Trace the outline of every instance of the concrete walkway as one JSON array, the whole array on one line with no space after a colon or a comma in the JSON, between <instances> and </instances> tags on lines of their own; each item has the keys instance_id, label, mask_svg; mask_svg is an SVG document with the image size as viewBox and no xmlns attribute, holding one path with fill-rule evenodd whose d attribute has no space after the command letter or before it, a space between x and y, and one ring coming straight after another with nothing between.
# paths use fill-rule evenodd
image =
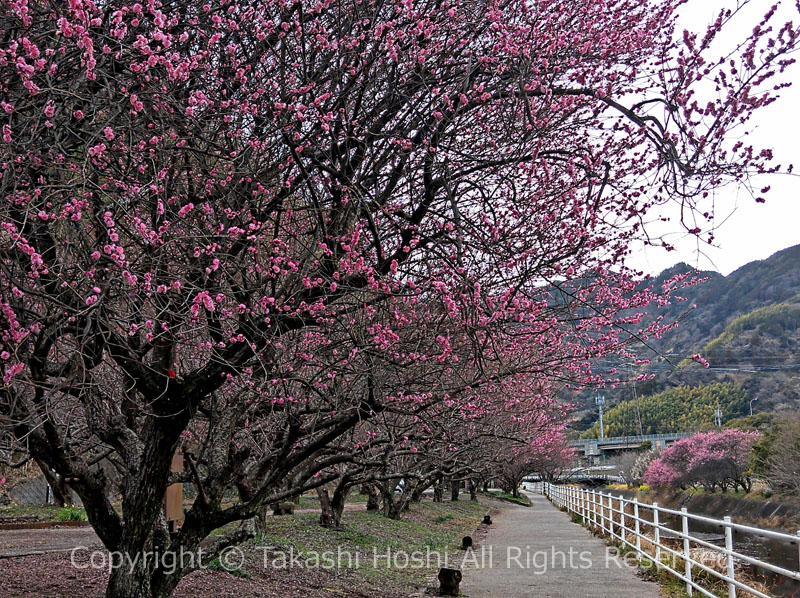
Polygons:
<instances>
[{"instance_id":1,"label":"concrete walkway","mask_svg":"<svg viewBox=\"0 0 800 598\"><path fill-rule=\"evenodd\" d=\"M471 598L524 597L551 598L578 597L601 598L658 598L659 590L657 584L639 579L635 567L626 565L622 558L614 559L615 551L584 528L571 522L568 516L554 508L545 497L537 494L527 494L534 504L531 508L512 505L504 505L487 535L475 549L473 560L468 555L462 564L463 571L462 592Z\"/></svg>"}]
</instances>

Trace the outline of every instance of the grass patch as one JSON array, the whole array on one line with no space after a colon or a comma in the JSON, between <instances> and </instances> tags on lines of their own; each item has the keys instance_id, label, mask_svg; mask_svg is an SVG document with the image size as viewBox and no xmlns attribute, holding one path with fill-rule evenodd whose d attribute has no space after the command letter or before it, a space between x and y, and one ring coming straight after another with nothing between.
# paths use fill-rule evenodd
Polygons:
<instances>
[{"instance_id":1,"label":"grass patch","mask_svg":"<svg viewBox=\"0 0 800 598\"><path fill-rule=\"evenodd\" d=\"M42 521L55 521L59 508L52 505L9 505L0 508L0 522L7 521L21 520Z\"/></svg>"},{"instance_id":2,"label":"grass patch","mask_svg":"<svg viewBox=\"0 0 800 598\"><path fill-rule=\"evenodd\" d=\"M83 507L67 506L58 510L56 517L57 521L64 522L87 521L87 516Z\"/></svg>"},{"instance_id":3,"label":"grass patch","mask_svg":"<svg viewBox=\"0 0 800 598\"><path fill-rule=\"evenodd\" d=\"M397 566L388 559L400 554L427 553L451 554L452 562L460 562L460 547L462 536L473 533L486 511L486 507L476 503L464 501L436 503L425 501L411 505L400 520L391 520L376 512L358 511L346 511L343 515L342 530L332 530L320 527L318 514L306 513L268 519L265 533L246 546L261 562L265 557L271 562L285 554L295 554L303 561L324 558L325 552L332 553L351 579L362 580L363 588L374 587L376 592L405 592L410 587L422 587L426 578L435 573L439 566L434 557L431 568ZM332 575L341 576L342 570L333 569ZM338 557L336 553L349 556L344 558Z\"/></svg>"},{"instance_id":4,"label":"grass patch","mask_svg":"<svg viewBox=\"0 0 800 598\"><path fill-rule=\"evenodd\" d=\"M223 572L239 578L247 579L251 578L250 574L244 571L240 568L235 568L228 566L224 566L218 558L216 558L204 564L204 567L209 570Z\"/></svg>"},{"instance_id":5,"label":"grass patch","mask_svg":"<svg viewBox=\"0 0 800 598\"><path fill-rule=\"evenodd\" d=\"M450 520L454 517L452 514L448 513L449 514L442 515L435 517L433 521L438 524L443 523Z\"/></svg>"}]
</instances>

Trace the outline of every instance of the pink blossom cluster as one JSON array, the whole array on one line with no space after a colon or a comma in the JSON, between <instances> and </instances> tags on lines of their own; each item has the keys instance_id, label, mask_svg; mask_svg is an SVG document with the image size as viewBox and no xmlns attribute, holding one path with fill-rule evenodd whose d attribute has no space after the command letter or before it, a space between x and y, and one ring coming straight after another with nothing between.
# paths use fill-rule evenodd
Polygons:
<instances>
[{"instance_id":1,"label":"pink blossom cluster","mask_svg":"<svg viewBox=\"0 0 800 598\"><path fill-rule=\"evenodd\" d=\"M737 487L740 483L744 487L748 485L748 468L752 445L762 437L758 432L735 429L726 429L719 431L702 432L681 440L665 450L650 463L644 475L645 482L655 486L686 487L698 485L713 489L720 487Z\"/></svg>"}]
</instances>

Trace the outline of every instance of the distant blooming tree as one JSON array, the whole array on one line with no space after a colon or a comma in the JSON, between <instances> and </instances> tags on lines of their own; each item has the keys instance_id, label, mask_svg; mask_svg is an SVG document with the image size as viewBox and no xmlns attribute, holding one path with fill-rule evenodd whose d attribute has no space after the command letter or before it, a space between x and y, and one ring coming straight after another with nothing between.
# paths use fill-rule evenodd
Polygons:
<instances>
[{"instance_id":1,"label":"distant blooming tree","mask_svg":"<svg viewBox=\"0 0 800 598\"><path fill-rule=\"evenodd\" d=\"M15 466L24 450L78 494L104 546L129 555L195 550L215 529L250 520L268 504L338 479L346 462L358 461L363 424L402 404L404 424L445 407L481 411L483 394L517 375L597 384L591 361L668 330L669 322L642 323L646 305L663 303L691 279L678 275L660 288L643 288L623 263L634 238L660 244L643 229L654 207L676 201L686 229L696 235L706 214L696 204L722 184L775 169L769 154L728 135L774 99L799 38L794 24L776 25L772 9L723 61L713 44L735 13L725 10L703 35L673 31L678 0L428 2L231 0L157 2L17 0L0 4L0 413L4 460ZM132 566L113 570L106 594L111 598L168 597L188 570L131 557ZM170 530L161 511L165 488L175 481L191 481L198 491L180 530ZM214 541L216 550L253 530L241 526ZM174 452L183 449L185 472L169 472ZM528 408L507 395L508 412Z\"/></svg>"},{"instance_id":2,"label":"distant blooming tree","mask_svg":"<svg viewBox=\"0 0 800 598\"><path fill-rule=\"evenodd\" d=\"M643 460L651 451L644 452L640 451L628 451L618 454L620 455L614 459L618 468L618 474L629 487L637 486L643 483L643 476L646 466L643 468L639 465Z\"/></svg>"},{"instance_id":3,"label":"distant blooming tree","mask_svg":"<svg viewBox=\"0 0 800 598\"><path fill-rule=\"evenodd\" d=\"M733 429L726 430L701 433L678 441L672 446L661 452L658 457L651 461L644 475L645 480L649 485L686 488L694 486L702 487L710 491L741 488L748 493L752 485L749 470L752 446L761 437L760 433Z\"/></svg>"},{"instance_id":4,"label":"distant blooming tree","mask_svg":"<svg viewBox=\"0 0 800 598\"><path fill-rule=\"evenodd\" d=\"M638 454L630 469L630 476L632 484L640 484L644 482L644 476L651 462L658 457L658 451L652 449Z\"/></svg>"}]
</instances>

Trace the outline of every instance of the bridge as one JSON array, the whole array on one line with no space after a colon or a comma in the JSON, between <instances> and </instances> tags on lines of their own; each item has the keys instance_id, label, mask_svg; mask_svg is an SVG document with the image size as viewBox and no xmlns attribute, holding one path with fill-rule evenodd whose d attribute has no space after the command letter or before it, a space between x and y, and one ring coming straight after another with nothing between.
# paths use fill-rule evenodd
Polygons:
<instances>
[{"instance_id":1,"label":"bridge","mask_svg":"<svg viewBox=\"0 0 800 598\"><path fill-rule=\"evenodd\" d=\"M624 478L613 473L605 473L589 470L576 470L566 472L561 475L559 479L559 483L577 483L592 486L601 486L610 483L625 483ZM543 481L541 474L535 473L524 477L523 483L535 485Z\"/></svg>"},{"instance_id":2,"label":"bridge","mask_svg":"<svg viewBox=\"0 0 800 598\"><path fill-rule=\"evenodd\" d=\"M570 442L570 446L583 450L584 456L588 458L599 456L605 451L612 451L638 448L646 443L650 443L651 448L657 450L662 449L678 440L690 436L686 433L674 433L670 434L661 434L634 436L611 437L602 439L597 438L574 440Z\"/></svg>"}]
</instances>

